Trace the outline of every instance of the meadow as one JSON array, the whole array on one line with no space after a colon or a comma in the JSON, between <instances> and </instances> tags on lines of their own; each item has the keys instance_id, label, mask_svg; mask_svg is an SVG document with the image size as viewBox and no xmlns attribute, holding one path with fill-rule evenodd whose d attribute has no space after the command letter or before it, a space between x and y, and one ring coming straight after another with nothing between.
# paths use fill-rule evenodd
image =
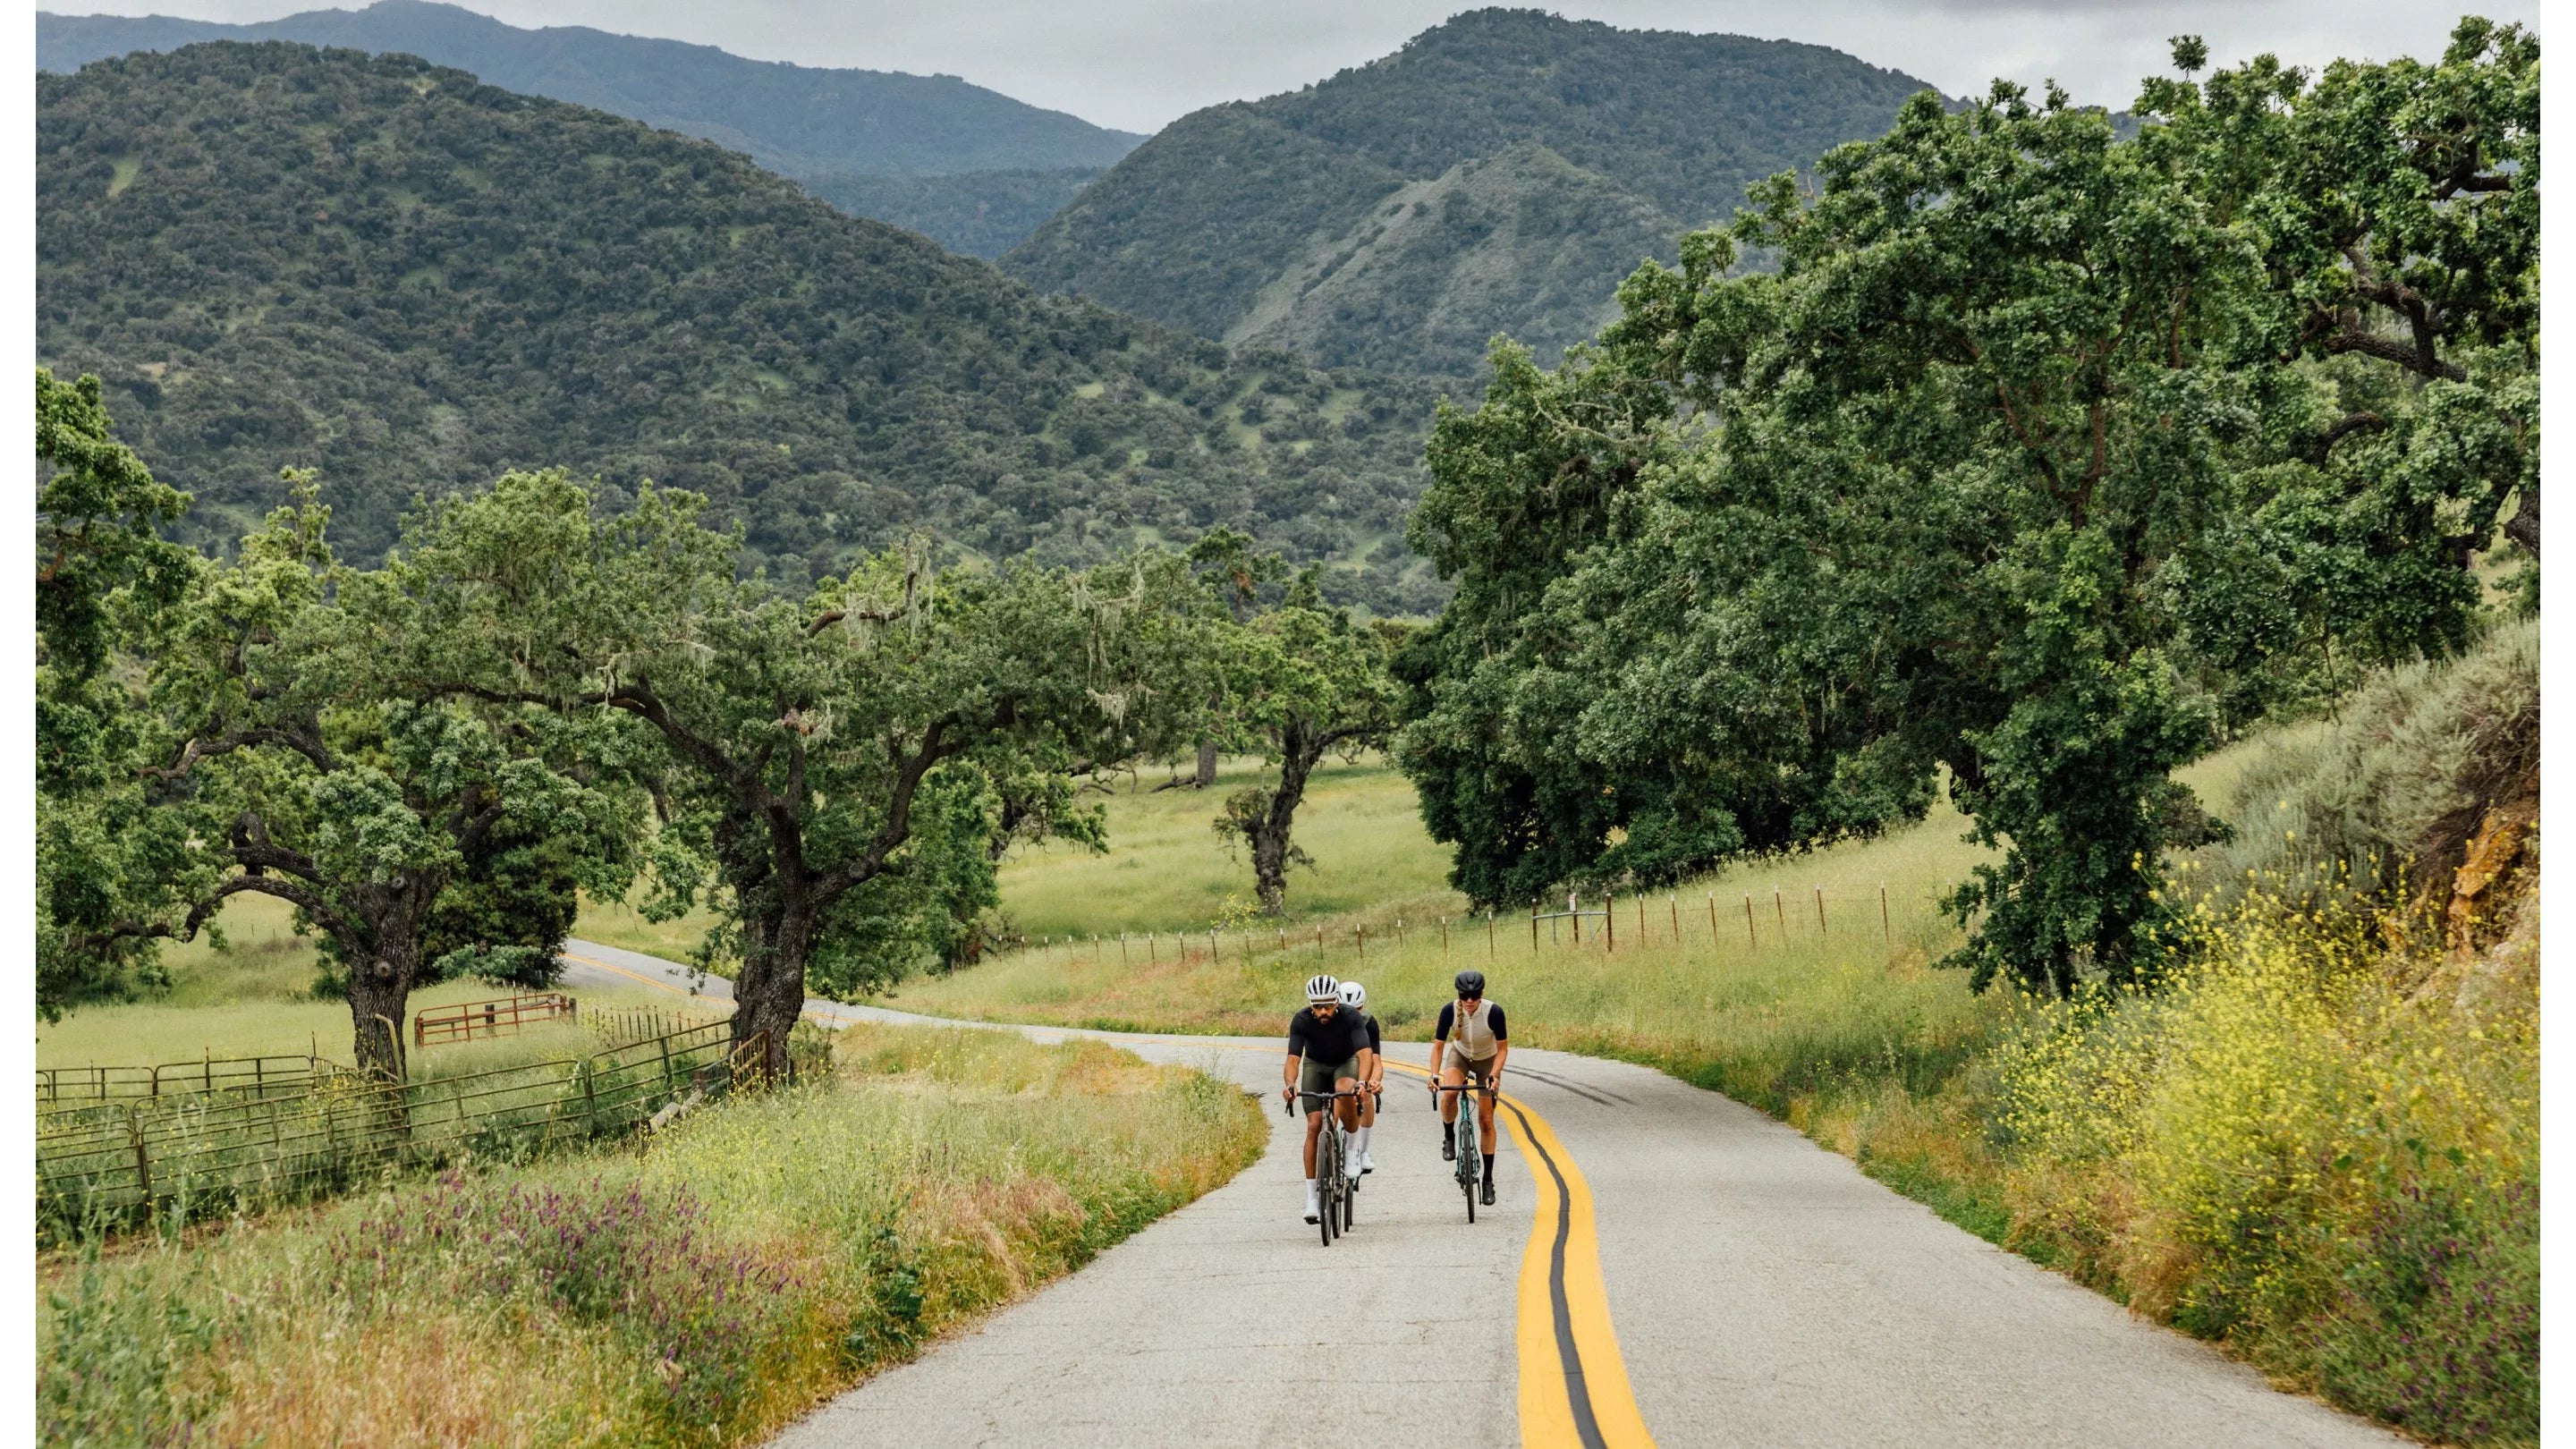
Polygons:
<instances>
[{"instance_id":1,"label":"meadow","mask_svg":"<svg viewBox=\"0 0 2576 1449\"><path fill-rule=\"evenodd\" d=\"M218 921L226 943L220 950L208 939L163 948L171 983L168 992L136 1002L82 1007L36 1029L37 1068L161 1065L213 1057L316 1054L343 1063L351 1061L353 1027L346 1002L313 996L317 959L314 942L292 933L291 907L268 896L241 895L228 902ZM580 1054L585 1039L577 1028L532 1030L504 1041L432 1046L414 1055L413 1070L449 1073L540 1055ZM512 989L466 978L432 986L411 996L412 1010L510 995ZM669 1007L669 996L642 987L571 991L586 1011Z\"/></svg>"},{"instance_id":2,"label":"meadow","mask_svg":"<svg viewBox=\"0 0 2576 1449\"><path fill-rule=\"evenodd\" d=\"M244 1222L229 1231L39 1260L38 1432L45 1443L712 1445L756 1442L826 1395L917 1351L941 1332L1024 1294L1239 1172L1267 1139L1258 1102L1195 1071L1152 1066L1096 1042L1042 1047L999 1032L859 1027L837 1037L834 1071L793 1088L704 1110L651 1139L648 1148L411 1181L310 1212Z\"/></svg>"}]
</instances>

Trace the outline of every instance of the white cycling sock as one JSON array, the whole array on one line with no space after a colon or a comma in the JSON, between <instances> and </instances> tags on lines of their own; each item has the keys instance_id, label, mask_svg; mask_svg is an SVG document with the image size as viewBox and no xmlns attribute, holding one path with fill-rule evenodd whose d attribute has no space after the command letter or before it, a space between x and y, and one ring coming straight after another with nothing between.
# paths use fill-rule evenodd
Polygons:
<instances>
[{"instance_id":1,"label":"white cycling sock","mask_svg":"<svg viewBox=\"0 0 2576 1449\"><path fill-rule=\"evenodd\" d=\"M1364 1127L1357 1129L1355 1136L1355 1152L1364 1155L1369 1149L1370 1139L1373 1131L1373 1127Z\"/></svg>"}]
</instances>

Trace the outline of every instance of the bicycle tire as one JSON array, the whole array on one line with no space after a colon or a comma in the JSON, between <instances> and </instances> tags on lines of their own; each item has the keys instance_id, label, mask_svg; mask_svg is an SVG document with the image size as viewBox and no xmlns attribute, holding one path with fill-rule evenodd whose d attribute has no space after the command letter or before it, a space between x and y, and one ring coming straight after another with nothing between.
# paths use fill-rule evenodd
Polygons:
<instances>
[{"instance_id":1,"label":"bicycle tire","mask_svg":"<svg viewBox=\"0 0 2576 1449\"><path fill-rule=\"evenodd\" d=\"M1329 1248L1335 1239L1338 1211L1333 1195L1339 1169L1333 1140L1335 1125L1328 1119L1318 1137L1318 1165L1321 1170L1319 1224L1322 1244Z\"/></svg>"},{"instance_id":2,"label":"bicycle tire","mask_svg":"<svg viewBox=\"0 0 2576 1449\"><path fill-rule=\"evenodd\" d=\"M1467 1220L1471 1225L1476 1221L1478 1173L1476 1165L1480 1160L1479 1139L1474 1120L1475 1108L1472 1096L1462 1093L1459 1120L1458 1175L1466 1202Z\"/></svg>"}]
</instances>

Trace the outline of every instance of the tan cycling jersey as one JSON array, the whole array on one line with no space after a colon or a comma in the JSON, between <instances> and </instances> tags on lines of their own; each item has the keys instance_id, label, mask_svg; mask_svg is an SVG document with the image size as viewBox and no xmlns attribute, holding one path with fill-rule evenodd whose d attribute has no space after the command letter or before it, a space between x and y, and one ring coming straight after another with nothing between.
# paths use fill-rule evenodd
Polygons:
<instances>
[{"instance_id":1,"label":"tan cycling jersey","mask_svg":"<svg viewBox=\"0 0 2576 1449\"><path fill-rule=\"evenodd\" d=\"M1488 1020L1489 1002L1480 998L1471 1008L1454 1008L1449 1048L1469 1061L1490 1061L1495 1054L1498 1043Z\"/></svg>"}]
</instances>

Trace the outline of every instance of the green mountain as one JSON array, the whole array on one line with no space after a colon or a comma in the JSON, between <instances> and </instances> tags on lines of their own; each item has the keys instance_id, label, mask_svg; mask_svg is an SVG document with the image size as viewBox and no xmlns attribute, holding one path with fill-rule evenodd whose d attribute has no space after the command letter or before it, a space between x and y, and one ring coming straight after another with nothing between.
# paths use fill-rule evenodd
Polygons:
<instances>
[{"instance_id":1,"label":"green mountain","mask_svg":"<svg viewBox=\"0 0 2576 1449\"><path fill-rule=\"evenodd\" d=\"M822 571L920 524L983 553L1075 559L1227 523L1335 568L1336 593L1381 609L1422 609L1437 595L1395 536L1420 483L1420 437L1429 399L1419 385L1316 371L1282 354L1236 353L1082 301L1046 297L912 234L841 214L723 148L579 107L509 93L408 56L219 42L38 77L38 361L103 376L120 428L167 480L196 492L199 539L219 541L281 497L281 466L318 467L341 541L360 557L381 552L413 498L477 484L512 466L564 465L625 489L646 478L707 493L746 525L754 551L785 577Z\"/></svg>"},{"instance_id":2,"label":"green mountain","mask_svg":"<svg viewBox=\"0 0 2576 1449\"><path fill-rule=\"evenodd\" d=\"M1022 238L1084 183L1144 138L1029 105L956 78L758 62L707 46L621 35L584 27L517 28L460 7L423 0L381 0L360 10L315 10L261 23L236 25L159 16L37 16L38 70L68 74L99 58L215 40L278 40L412 55L472 73L490 85L609 111L729 146L857 213L922 230L954 249L992 257ZM907 199L902 187L879 210L867 183L932 177L936 204ZM908 206L916 221L891 214ZM1033 186L1031 171L1053 177Z\"/></svg>"},{"instance_id":3,"label":"green mountain","mask_svg":"<svg viewBox=\"0 0 2576 1449\"><path fill-rule=\"evenodd\" d=\"M800 178L808 191L849 214L877 219L930 237L951 251L996 260L1022 241L1102 173L1102 167L1043 170L995 170L946 175L880 175L818 174Z\"/></svg>"},{"instance_id":4,"label":"green mountain","mask_svg":"<svg viewBox=\"0 0 2576 1449\"><path fill-rule=\"evenodd\" d=\"M1552 355L1611 316L1614 286L1648 254L1669 258L1681 231L1731 216L1748 182L1812 163L1834 144L1879 133L1923 82L1823 47L1730 36L1620 30L1531 11L1487 10L1466 13L1416 37L1397 53L1293 93L1191 113L1137 148L1004 259L1007 269L1048 290L1074 292L1217 339L1292 343L1331 363L1454 375L1473 372L1493 331L1507 331Z\"/></svg>"}]
</instances>

